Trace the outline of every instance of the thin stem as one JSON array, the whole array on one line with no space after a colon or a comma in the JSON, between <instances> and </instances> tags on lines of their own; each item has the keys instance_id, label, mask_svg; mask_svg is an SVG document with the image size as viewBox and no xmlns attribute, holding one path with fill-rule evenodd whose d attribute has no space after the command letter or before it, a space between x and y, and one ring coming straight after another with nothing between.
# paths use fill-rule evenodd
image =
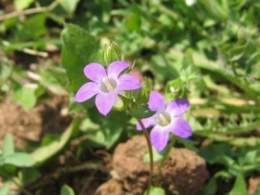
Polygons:
<instances>
[{"instance_id":1,"label":"thin stem","mask_svg":"<svg viewBox=\"0 0 260 195\"><path fill-rule=\"evenodd\" d=\"M146 138L146 143L147 141L149 155L150 161L150 167L149 180L147 192L147 195L149 195L152 184L153 170L154 169L153 156L152 145L149 137L149 133L147 129L145 127L142 121L140 120L138 120L138 122L143 130L145 138Z\"/></svg>"}]
</instances>

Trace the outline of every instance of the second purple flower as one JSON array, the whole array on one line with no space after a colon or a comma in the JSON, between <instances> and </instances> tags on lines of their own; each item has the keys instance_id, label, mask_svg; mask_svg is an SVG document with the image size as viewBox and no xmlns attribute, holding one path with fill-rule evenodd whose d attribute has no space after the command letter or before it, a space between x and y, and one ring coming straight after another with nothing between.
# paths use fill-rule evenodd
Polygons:
<instances>
[{"instance_id":1,"label":"second purple flower","mask_svg":"<svg viewBox=\"0 0 260 195\"><path fill-rule=\"evenodd\" d=\"M106 116L111 110L113 106L116 102L118 95L122 93L123 91L134 90L141 88L141 83L138 78L133 75L129 74L120 74L130 66L126 61L115 61L108 65L107 71L101 64L95 63L91 63L85 66L84 71L85 76L91 81L84 84L80 87L75 96L75 100L80 103L90 99L96 95L95 103L98 110L102 115Z\"/></svg>"},{"instance_id":2,"label":"second purple flower","mask_svg":"<svg viewBox=\"0 0 260 195\"><path fill-rule=\"evenodd\" d=\"M185 99L179 99L172 101L167 105L164 100L164 97L160 93L156 91L152 91L149 96L148 107L152 112L156 113L152 116L141 120L145 128L154 127L151 131L150 138L153 145L158 151L162 151L166 147L169 137L169 133L173 133L175 135L179 137L186 138L190 137L192 134L192 130L188 122L183 119L182 115L187 111L189 107L189 102ZM137 130L142 130L141 125L137 123Z\"/></svg>"}]
</instances>

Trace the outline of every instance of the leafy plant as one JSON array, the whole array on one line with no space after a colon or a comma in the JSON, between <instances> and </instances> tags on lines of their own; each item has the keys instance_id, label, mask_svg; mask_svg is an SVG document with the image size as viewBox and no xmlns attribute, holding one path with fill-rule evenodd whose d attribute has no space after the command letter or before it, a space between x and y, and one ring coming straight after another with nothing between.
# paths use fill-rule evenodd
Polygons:
<instances>
[{"instance_id":1,"label":"leafy plant","mask_svg":"<svg viewBox=\"0 0 260 195\"><path fill-rule=\"evenodd\" d=\"M63 132L47 135L43 132L43 139L39 142L29 142L26 148L15 148L12 136L8 134L10 129L4 129L5 138L0 156L0 172L4 184L0 194L10 194L14 186L24 191L34 182L40 180L46 175L45 170L55 170L58 155L69 150L75 146L71 163L79 162L83 159L92 160L86 153L95 153L98 148L112 154L116 146L135 134L136 119L149 117L153 114L147 108L150 90L155 89L165 94L167 100L186 97L190 101L191 109L184 117L189 121L193 130L193 136L189 141L174 137L171 143L163 153L153 151L154 161L164 160L173 144L196 151L206 160L211 175L201 194L216 194L221 190L223 181L230 184L225 193L233 195L247 193L247 179L254 175L258 174L260 161L259 156L260 97L259 34L259 21L260 5L258 1L235 0L226 0L208 1L204 0L156 1L132 2L123 0L109 1L58 0L52 1L36 0L1 1L0 28L0 100L9 100L28 112L52 97L64 98L67 103L66 108L57 109L60 114L73 119ZM76 92L87 80L83 73L84 66L92 62L108 65L115 60L125 60L129 62L129 67L126 72L135 74L143 82L143 88L139 91L132 91L120 95L121 100L114 104L113 111L104 119L94 107L95 102L91 100L82 104L75 103L74 98ZM75 194L77 188L62 185L57 193L66 194ZM151 187L150 194L165 194L164 189ZM147 152L143 158L146 163L151 161ZM44 125L48 126L48 121L43 120ZM15 133L18 129L10 130Z\"/></svg>"},{"instance_id":2,"label":"leafy plant","mask_svg":"<svg viewBox=\"0 0 260 195\"><path fill-rule=\"evenodd\" d=\"M32 157L28 153L20 152L15 152L14 147L12 136L9 134L7 134L5 138L2 150L4 150L3 151L0 157L0 167L7 165L12 165L18 167L29 167L33 165L34 163L34 161Z\"/></svg>"}]
</instances>

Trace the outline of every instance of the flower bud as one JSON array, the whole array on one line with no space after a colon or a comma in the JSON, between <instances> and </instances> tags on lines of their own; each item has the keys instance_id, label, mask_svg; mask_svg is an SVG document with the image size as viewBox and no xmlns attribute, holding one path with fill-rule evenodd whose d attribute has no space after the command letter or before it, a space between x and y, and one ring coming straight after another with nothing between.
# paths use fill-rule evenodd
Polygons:
<instances>
[{"instance_id":1,"label":"flower bud","mask_svg":"<svg viewBox=\"0 0 260 195\"><path fill-rule=\"evenodd\" d=\"M119 46L112 42L107 43L104 47L103 52L103 56L105 64L109 64L113 61L120 59L121 59L121 52Z\"/></svg>"}]
</instances>

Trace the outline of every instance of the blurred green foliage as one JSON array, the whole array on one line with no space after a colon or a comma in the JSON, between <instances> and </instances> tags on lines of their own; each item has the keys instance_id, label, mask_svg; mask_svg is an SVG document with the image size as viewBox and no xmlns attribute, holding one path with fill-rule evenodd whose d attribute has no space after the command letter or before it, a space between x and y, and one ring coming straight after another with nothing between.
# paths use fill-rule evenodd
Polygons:
<instances>
[{"instance_id":1,"label":"blurred green foliage","mask_svg":"<svg viewBox=\"0 0 260 195\"><path fill-rule=\"evenodd\" d=\"M67 185L63 185L61 191L60 195L75 195L74 191L72 190L74 189L70 189L72 188Z\"/></svg>"}]
</instances>

